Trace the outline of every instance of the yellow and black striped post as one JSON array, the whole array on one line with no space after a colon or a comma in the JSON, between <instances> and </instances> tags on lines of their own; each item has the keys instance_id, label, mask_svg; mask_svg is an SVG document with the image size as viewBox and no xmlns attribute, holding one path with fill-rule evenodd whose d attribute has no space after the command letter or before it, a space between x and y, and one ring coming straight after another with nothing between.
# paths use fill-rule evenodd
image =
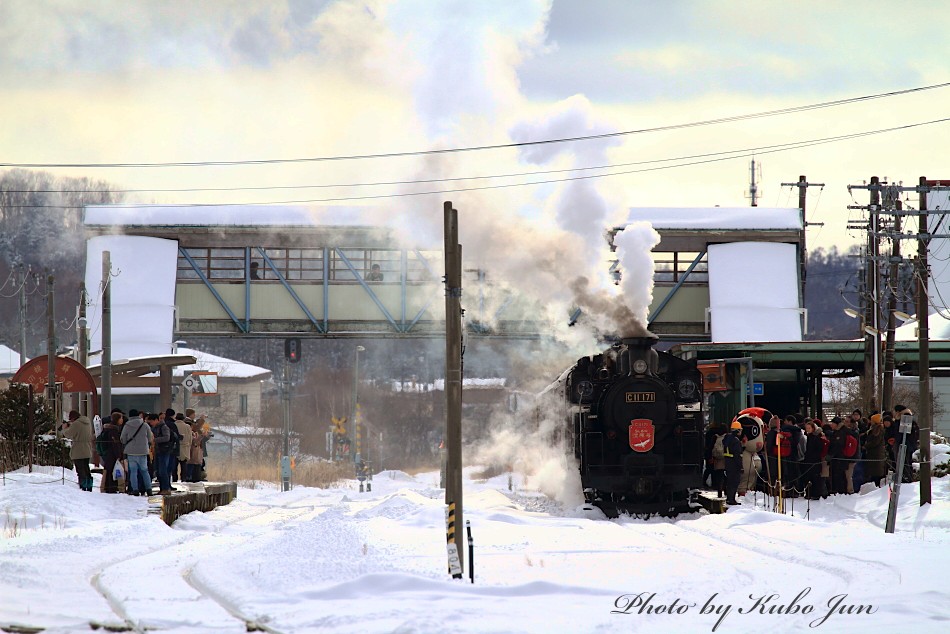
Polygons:
<instances>
[{"instance_id":1,"label":"yellow and black striped post","mask_svg":"<svg viewBox=\"0 0 950 634\"><path fill-rule=\"evenodd\" d=\"M454 502L449 502L446 512L447 536L448 572L454 578L458 579L462 578L462 571L456 539L456 506Z\"/></svg>"}]
</instances>

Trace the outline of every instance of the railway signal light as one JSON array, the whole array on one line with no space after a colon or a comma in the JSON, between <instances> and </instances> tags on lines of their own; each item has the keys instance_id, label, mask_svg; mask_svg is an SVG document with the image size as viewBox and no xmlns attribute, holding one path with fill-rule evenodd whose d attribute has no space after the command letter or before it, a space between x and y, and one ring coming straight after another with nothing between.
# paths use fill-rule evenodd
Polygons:
<instances>
[{"instance_id":1,"label":"railway signal light","mask_svg":"<svg viewBox=\"0 0 950 634\"><path fill-rule=\"evenodd\" d=\"M299 338L287 338L285 341L285 358L291 363L296 363L300 360L301 354L301 342Z\"/></svg>"}]
</instances>

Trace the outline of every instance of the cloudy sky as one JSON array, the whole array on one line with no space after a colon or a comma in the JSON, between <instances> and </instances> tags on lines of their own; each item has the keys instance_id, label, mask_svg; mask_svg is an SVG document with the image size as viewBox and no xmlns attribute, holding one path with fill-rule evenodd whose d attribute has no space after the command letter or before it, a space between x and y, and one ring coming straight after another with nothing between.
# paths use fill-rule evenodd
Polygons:
<instances>
[{"instance_id":1,"label":"cloudy sky","mask_svg":"<svg viewBox=\"0 0 950 634\"><path fill-rule=\"evenodd\" d=\"M950 82L950 39L945 36L950 6L931 2L888 2L638 1L222 0L203 2L155 1L6 0L0 4L0 159L3 165L238 161L366 155L499 144L669 126ZM847 187L876 175L910 183L922 175L949 178L950 122L770 154L764 147L920 123L950 116L950 87L792 114L564 144L344 161L315 161L229 166L47 168L58 173L103 178L130 190L129 200L161 203L315 201L313 205L369 205L381 216L424 221L416 236L436 236L442 201L450 198L473 225L524 227L555 221L565 228L614 222L631 206L745 206L752 148L761 162L761 206L795 206L797 193L779 185L803 175L827 187L809 191L809 219L826 225L808 229L809 246L845 245L861 237L847 232L848 204L868 202L866 192L848 193ZM735 150L735 159L679 167L660 161ZM558 179L606 172L625 174L571 182ZM480 239L473 234L467 257L479 252ZM404 180L468 179L406 184ZM608 170L557 171L608 165ZM443 193L406 197L408 193L435 190ZM160 191L193 188L219 191Z\"/></svg>"}]
</instances>

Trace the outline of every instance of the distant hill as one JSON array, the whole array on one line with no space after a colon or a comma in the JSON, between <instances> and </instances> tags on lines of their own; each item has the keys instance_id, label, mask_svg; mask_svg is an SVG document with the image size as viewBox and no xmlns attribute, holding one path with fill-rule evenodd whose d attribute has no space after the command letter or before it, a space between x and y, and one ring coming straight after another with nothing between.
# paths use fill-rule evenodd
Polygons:
<instances>
[{"instance_id":1,"label":"distant hill","mask_svg":"<svg viewBox=\"0 0 950 634\"><path fill-rule=\"evenodd\" d=\"M832 339L852 339L860 337L860 321L845 314L844 309L860 305L859 293L863 274L862 270L861 247L855 244L846 252L841 252L835 247L827 251L822 248L815 249L808 254L806 265L805 292L804 302L808 312L808 332L804 338L811 340Z\"/></svg>"}]
</instances>

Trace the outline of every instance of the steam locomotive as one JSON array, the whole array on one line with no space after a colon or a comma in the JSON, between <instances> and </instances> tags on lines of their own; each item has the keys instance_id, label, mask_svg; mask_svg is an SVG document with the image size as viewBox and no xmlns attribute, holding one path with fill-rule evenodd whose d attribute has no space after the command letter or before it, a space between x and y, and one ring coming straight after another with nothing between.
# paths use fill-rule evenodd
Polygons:
<instances>
[{"instance_id":1,"label":"steam locomotive","mask_svg":"<svg viewBox=\"0 0 950 634\"><path fill-rule=\"evenodd\" d=\"M566 425L575 456L579 461L580 475L586 501L602 509L607 516L616 517L619 513L672 515L695 508L694 494L702 487L703 453L702 378L694 363L654 349L657 338L652 335L623 339L599 355L581 358L548 389L562 400L561 414L566 416Z\"/></svg>"}]
</instances>

